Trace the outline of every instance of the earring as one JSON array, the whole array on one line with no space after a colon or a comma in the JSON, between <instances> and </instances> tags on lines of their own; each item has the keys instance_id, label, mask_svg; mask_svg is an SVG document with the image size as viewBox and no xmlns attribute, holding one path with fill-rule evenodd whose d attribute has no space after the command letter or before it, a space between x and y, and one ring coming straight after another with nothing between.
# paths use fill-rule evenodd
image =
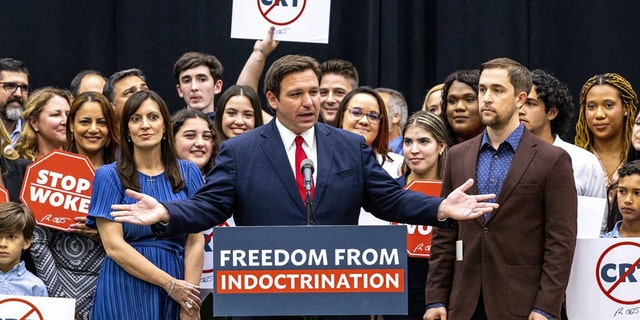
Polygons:
<instances>
[{"instance_id":1,"label":"earring","mask_svg":"<svg viewBox=\"0 0 640 320\"><path fill-rule=\"evenodd\" d=\"M131 136L128 135L127 137L127 141L130 142L131 142Z\"/></svg>"},{"instance_id":2,"label":"earring","mask_svg":"<svg viewBox=\"0 0 640 320\"><path fill-rule=\"evenodd\" d=\"M162 139L165 140L166 140L166 133L163 133Z\"/></svg>"}]
</instances>

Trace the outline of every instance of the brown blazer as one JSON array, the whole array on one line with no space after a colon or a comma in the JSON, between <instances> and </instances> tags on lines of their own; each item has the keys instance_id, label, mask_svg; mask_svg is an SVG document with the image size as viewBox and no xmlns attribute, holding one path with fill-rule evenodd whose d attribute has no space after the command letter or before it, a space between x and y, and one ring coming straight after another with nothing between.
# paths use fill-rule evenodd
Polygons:
<instances>
[{"instance_id":1,"label":"brown blazer","mask_svg":"<svg viewBox=\"0 0 640 320\"><path fill-rule=\"evenodd\" d=\"M433 239L426 297L426 303L447 303L448 319L469 319L472 315L482 292L488 319L526 319L534 307L559 317L561 304L569 278L577 234L577 198L570 157L565 151L541 140L525 130L497 199L500 206L487 221L482 217L474 220L458 222L450 229L435 229ZM455 188L470 178L476 179L476 166L482 135L455 146L449 151L443 179L442 195L446 196ZM463 261L456 261L456 240L463 240ZM478 194L476 184L467 193Z\"/></svg>"}]
</instances>

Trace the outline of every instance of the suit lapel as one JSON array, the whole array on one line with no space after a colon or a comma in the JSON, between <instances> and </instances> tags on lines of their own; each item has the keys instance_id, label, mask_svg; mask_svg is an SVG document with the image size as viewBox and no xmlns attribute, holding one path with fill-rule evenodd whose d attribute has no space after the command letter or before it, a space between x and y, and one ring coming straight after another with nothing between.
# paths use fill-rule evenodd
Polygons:
<instances>
[{"instance_id":1,"label":"suit lapel","mask_svg":"<svg viewBox=\"0 0 640 320\"><path fill-rule=\"evenodd\" d=\"M271 120L266 126L269 126L261 135L264 140L260 145L265 157L268 159L271 165L281 181L289 195L303 213L305 212L303 203L298 190L295 177L290 167L288 158L282 140L275 124L275 120Z\"/></svg>"},{"instance_id":2,"label":"suit lapel","mask_svg":"<svg viewBox=\"0 0 640 320\"><path fill-rule=\"evenodd\" d=\"M316 129L316 146L318 162L316 165L317 170L316 179L316 187L313 202L314 210L318 206L330 179L330 174L332 167L335 149L335 140L331 135L331 131L324 125L317 124L315 127Z\"/></svg>"},{"instance_id":3,"label":"suit lapel","mask_svg":"<svg viewBox=\"0 0 640 320\"><path fill-rule=\"evenodd\" d=\"M477 179L477 166L478 154L483 134L481 134L471 140L470 145L465 149L464 154L464 172L464 176L461 183L463 183L470 178L474 178L474 183L472 187L465 192L468 194L478 194ZM486 222L483 216L474 220L482 225ZM453 186L457 188L459 186Z\"/></svg>"}]
</instances>

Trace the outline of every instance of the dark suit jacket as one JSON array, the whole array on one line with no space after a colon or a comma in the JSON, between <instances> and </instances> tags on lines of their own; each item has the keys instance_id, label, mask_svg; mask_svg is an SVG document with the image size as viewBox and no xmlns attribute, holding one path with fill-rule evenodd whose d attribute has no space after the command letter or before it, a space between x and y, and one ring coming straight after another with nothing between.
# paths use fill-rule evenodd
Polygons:
<instances>
[{"instance_id":1,"label":"dark suit jacket","mask_svg":"<svg viewBox=\"0 0 640 320\"><path fill-rule=\"evenodd\" d=\"M224 222L232 213L238 226L289 225L306 225L306 210L297 188L295 178L274 120L267 124L223 143L214 167L202 188L191 199L164 204L170 213L170 222L164 234L201 231ZM436 216L441 199L427 197L418 193L405 191L383 170L361 136L323 124L319 123L315 125L318 160L316 186L313 206L317 223L323 225L356 225L361 206L381 219L419 224L441 225Z\"/></svg>"},{"instance_id":2,"label":"dark suit jacket","mask_svg":"<svg viewBox=\"0 0 640 320\"><path fill-rule=\"evenodd\" d=\"M454 228L434 230L426 299L427 304L440 302L447 303L448 319L469 319L475 310L481 291L488 319L526 319L534 307L559 317L561 304L569 277L577 235L577 198L570 158L565 151L541 140L525 130L497 199L500 206L487 221L482 217L475 220L454 223ZM455 146L450 150L445 168L442 190L443 195L450 193L453 187L462 183L469 178L476 178L476 166L482 135ZM456 261L456 240L462 240L463 261ZM475 184L467 193L478 194Z\"/></svg>"},{"instance_id":3,"label":"dark suit jacket","mask_svg":"<svg viewBox=\"0 0 640 320\"><path fill-rule=\"evenodd\" d=\"M19 196L26 168L30 161L21 158L14 160L8 160L4 157L0 157L0 168L2 171L2 177L5 187L9 194L10 200L14 202L20 202Z\"/></svg>"}]
</instances>

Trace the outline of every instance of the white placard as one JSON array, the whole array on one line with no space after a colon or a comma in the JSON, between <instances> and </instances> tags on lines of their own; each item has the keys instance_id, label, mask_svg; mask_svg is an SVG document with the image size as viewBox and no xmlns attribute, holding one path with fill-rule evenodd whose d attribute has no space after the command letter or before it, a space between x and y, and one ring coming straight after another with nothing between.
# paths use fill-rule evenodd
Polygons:
<instances>
[{"instance_id":1,"label":"white placard","mask_svg":"<svg viewBox=\"0 0 640 320\"><path fill-rule=\"evenodd\" d=\"M274 39L280 41L319 43L327 44L328 40L331 0L312 0L233 0L231 38L250 39L263 39L269 26L275 26Z\"/></svg>"},{"instance_id":2,"label":"white placard","mask_svg":"<svg viewBox=\"0 0 640 320\"><path fill-rule=\"evenodd\" d=\"M567 310L568 318L572 320L601 320L620 319L625 320L640 319L640 238L608 238L606 239L577 239L577 243L568 287L566 293Z\"/></svg>"},{"instance_id":3,"label":"white placard","mask_svg":"<svg viewBox=\"0 0 640 320\"><path fill-rule=\"evenodd\" d=\"M63 320L73 320L75 312L75 299L65 298L38 297L24 296L0 295L0 319L17 319L40 320L56 319Z\"/></svg>"},{"instance_id":4,"label":"white placard","mask_svg":"<svg viewBox=\"0 0 640 320\"><path fill-rule=\"evenodd\" d=\"M607 199L603 198L596 198L592 197L578 196L578 221L577 238L592 239L599 238L601 229L607 206Z\"/></svg>"}]
</instances>

